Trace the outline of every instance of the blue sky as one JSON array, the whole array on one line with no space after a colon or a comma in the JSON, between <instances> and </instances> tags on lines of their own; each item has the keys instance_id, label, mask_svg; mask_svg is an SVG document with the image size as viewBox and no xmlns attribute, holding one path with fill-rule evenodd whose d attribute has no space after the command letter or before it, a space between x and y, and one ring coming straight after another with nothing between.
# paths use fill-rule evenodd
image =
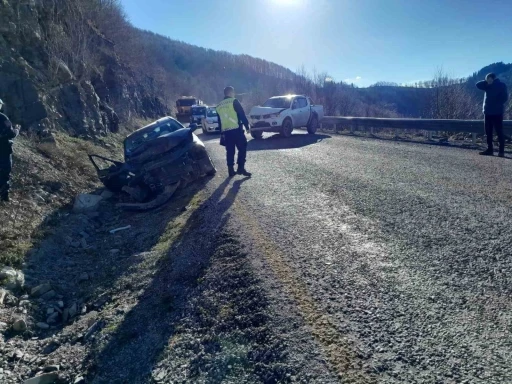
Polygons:
<instances>
[{"instance_id":1,"label":"blue sky","mask_svg":"<svg viewBox=\"0 0 512 384\"><path fill-rule=\"evenodd\" d=\"M444 70L454 77L466 76L493 62L512 62L512 0L278 0L120 0L129 18L135 26L199 46L236 53L244 53L280 64L296 71L302 64L309 70L326 71L336 80L352 81L362 87L380 81L406 83L430 79L437 68L442 66Z\"/></svg>"}]
</instances>

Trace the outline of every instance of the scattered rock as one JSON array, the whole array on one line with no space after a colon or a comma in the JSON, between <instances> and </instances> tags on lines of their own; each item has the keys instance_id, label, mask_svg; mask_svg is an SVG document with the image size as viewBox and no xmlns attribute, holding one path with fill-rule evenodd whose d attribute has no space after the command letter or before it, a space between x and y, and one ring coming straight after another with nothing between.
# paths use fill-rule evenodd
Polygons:
<instances>
[{"instance_id":1,"label":"scattered rock","mask_svg":"<svg viewBox=\"0 0 512 384\"><path fill-rule=\"evenodd\" d=\"M74 384L85 384L85 378L83 376L79 376L75 378Z\"/></svg>"},{"instance_id":2,"label":"scattered rock","mask_svg":"<svg viewBox=\"0 0 512 384\"><path fill-rule=\"evenodd\" d=\"M84 340L86 340L90 338L94 333L102 327L102 322L100 321L96 321L87 331L84 336Z\"/></svg>"},{"instance_id":3,"label":"scattered rock","mask_svg":"<svg viewBox=\"0 0 512 384\"><path fill-rule=\"evenodd\" d=\"M24 381L23 384L51 384L59 378L58 373L53 372L51 373L46 373Z\"/></svg>"},{"instance_id":4,"label":"scattered rock","mask_svg":"<svg viewBox=\"0 0 512 384\"><path fill-rule=\"evenodd\" d=\"M60 366L58 365L48 365L50 366L46 366L43 370L43 372L53 372L58 371L60 370Z\"/></svg>"},{"instance_id":5,"label":"scattered rock","mask_svg":"<svg viewBox=\"0 0 512 384\"><path fill-rule=\"evenodd\" d=\"M68 311L69 311L69 317L72 318L77 315L77 304L75 301L70 307Z\"/></svg>"},{"instance_id":6,"label":"scattered rock","mask_svg":"<svg viewBox=\"0 0 512 384\"><path fill-rule=\"evenodd\" d=\"M60 299L57 303L57 305L59 308L63 308L64 306L64 302L61 300Z\"/></svg>"},{"instance_id":7,"label":"scattered rock","mask_svg":"<svg viewBox=\"0 0 512 384\"><path fill-rule=\"evenodd\" d=\"M37 297L41 296L46 293L52 290L52 288L50 284L49 283L45 283L40 285L39 285L32 289L31 291L31 295L35 297Z\"/></svg>"},{"instance_id":8,"label":"scattered rock","mask_svg":"<svg viewBox=\"0 0 512 384\"><path fill-rule=\"evenodd\" d=\"M46 321L46 323L50 324L54 324L58 322L58 318L59 314L58 312L55 312L49 316Z\"/></svg>"},{"instance_id":9,"label":"scattered rock","mask_svg":"<svg viewBox=\"0 0 512 384\"><path fill-rule=\"evenodd\" d=\"M99 195L85 194L79 194L76 198L74 203L73 210L75 212L80 212L95 211L98 207L100 202L103 198Z\"/></svg>"},{"instance_id":10,"label":"scattered rock","mask_svg":"<svg viewBox=\"0 0 512 384\"><path fill-rule=\"evenodd\" d=\"M4 301L7 294L7 291L3 290L5 289L0 289L0 305L5 303L4 302Z\"/></svg>"},{"instance_id":11,"label":"scattered rock","mask_svg":"<svg viewBox=\"0 0 512 384\"><path fill-rule=\"evenodd\" d=\"M54 313L55 311L56 310L52 307L51 307L47 309L47 315L50 315Z\"/></svg>"},{"instance_id":12,"label":"scattered rock","mask_svg":"<svg viewBox=\"0 0 512 384\"><path fill-rule=\"evenodd\" d=\"M40 297L44 300L49 300L53 299L56 295L56 292L54 290L50 290Z\"/></svg>"},{"instance_id":13,"label":"scattered rock","mask_svg":"<svg viewBox=\"0 0 512 384\"><path fill-rule=\"evenodd\" d=\"M67 323L70 317L69 313L69 309L67 308L63 310L62 315L62 321L64 324Z\"/></svg>"},{"instance_id":14,"label":"scattered rock","mask_svg":"<svg viewBox=\"0 0 512 384\"><path fill-rule=\"evenodd\" d=\"M81 282L89 280L89 275L85 272L84 272L80 274L79 278L79 282Z\"/></svg>"},{"instance_id":15,"label":"scattered rock","mask_svg":"<svg viewBox=\"0 0 512 384\"><path fill-rule=\"evenodd\" d=\"M109 199L113 197L114 195L114 193L107 189L105 189L101 194L100 196L104 199Z\"/></svg>"},{"instance_id":16,"label":"scattered rock","mask_svg":"<svg viewBox=\"0 0 512 384\"><path fill-rule=\"evenodd\" d=\"M40 322L36 324L37 327L41 329L48 329L50 327L49 324L42 322Z\"/></svg>"},{"instance_id":17,"label":"scattered rock","mask_svg":"<svg viewBox=\"0 0 512 384\"><path fill-rule=\"evenodd\" d=\"M2 280L4 279L15 278L17 274L17 272L14 268L10 267L3 267L0 271L0 279Z\"/></svg>"},{"instance_id":18,"label":"scattered rock","mask_svg":"<svg viewBox=\"0 0 512 384\"><path fill-rule=\"evenodd\" d=\"M26 330L27 329L27 325L24 319L17 319L13 324L13 330L17 332L22 332Z\"/></svg>"},{"instance_id":19,"label":"scattered rock","mask_svg":"<svg viewBox=\"0 0 512 384\"><path fill-rule=\"evenodd\" d=\"M82 238L80 241L80 243L83 249L84 247L84 249L88 248L88 246L87 242L85 238Z\"/></svg>"},{"instance_id":20,"label":"scattered rock","mask_svg":"<svg viewBox=\"0 0 512 384\"><path fill-rule=\"evenodd\" d=\"M4 322L0 322L0 331L6 330L8 328L8 324Z\"/></svg>"},{"instance_id":21,"label":"scattered rock","mask_svg":"<svg viewBox=\"0 0 512 384\"><path fill-rule=\"evenodd\" d=\"M110 252L111 255L114 255L119 253L121 251L118 249L111 249Z\"/></svg>"},{"instance_id":22,"label":"scattered rock","mask_svg":"<svg viewBox=\"0 0 512 384\"><path fill-rule=\"evenodd\" d=\"M7 289L15 289L23 287L25 280L24 274L20 271L18 271L11 267L3 267L0 271L0 279L4 284Z\"/></svg>"}]
</instances>

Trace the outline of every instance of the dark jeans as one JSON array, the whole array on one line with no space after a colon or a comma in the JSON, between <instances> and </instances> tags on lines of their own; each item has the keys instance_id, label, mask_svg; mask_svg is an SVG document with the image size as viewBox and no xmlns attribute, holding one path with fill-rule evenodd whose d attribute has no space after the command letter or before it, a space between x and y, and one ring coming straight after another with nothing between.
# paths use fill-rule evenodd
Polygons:
<instances>
[{"instance_id":1,"label":"dark jeans","mask_svg":"<svg viewBox=\"0 0 512 384\"><path fill-rule=\"evenodd\" d=\"M493 130L495 130L498 137L499 143L499 151L500 153L504 152L505 142L505 138L503 130L503 115L485 115L485 132L487 136L487 142L489 150L493 150Z\"/></svg>"},{"instance_id":2,"label":"dark jeans","mask_svg":"<svg viewBox=\"0 0 512 384\"><path fill-rule=\"evenodd\" d=\"M5 193L9 191L10 185L10 175L12 168L12 154L0 154L0 195Z\"/></svg>"},{"instance_id":3,"label":"dark jeans","mask_svg":"<svg viewBox=\"0 0 512 384\"><path fill-rule=\"evenodd\" d=\"M224 132L226 152L227 158L227 166L234 166L235 147L238 151L238 157L237 162L238 166L243 168L245 164L246 160L247 146L247 140L244 133L242 129L237 129Z\"/></svg>"}]
</instances>

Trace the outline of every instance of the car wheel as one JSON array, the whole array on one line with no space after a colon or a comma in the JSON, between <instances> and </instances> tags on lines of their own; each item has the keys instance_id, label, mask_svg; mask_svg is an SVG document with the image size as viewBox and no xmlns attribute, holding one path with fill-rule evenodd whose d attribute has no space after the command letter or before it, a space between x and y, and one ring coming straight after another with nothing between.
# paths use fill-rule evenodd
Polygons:
<instances>
[{"instance_id":1,"label":"car wheel","mask_svg":"<svg viewBox=\"0 0 512 384\"><path fill-rule=\"evenodd\" d=\"M315 116L313 116L308 126L307 127L307 132L310 134L315 134L318 128L318 118Z\"/></svg>"},{"instance_id":2,"label":"car wheel","mask_svg":"<svg viewBox=\"0 0 512 384\"><path fill-rule=\"evenodd\" d=\"M293 131L293 124L291 119L288 118L284 120L281 131L282 136L286 137L287 138L291 136Z\"/></svg>"},{"instance_id":3,"label":"car wheel","mask_svg":"<svg viewBox=\"0 0 512 384\"><path fill-rule=\"evenodd\" d=\"M263 132L258 131L256 132L251 132L251 136L255 139L262 139L263 133Z\"/></svg>"}]
</instances>

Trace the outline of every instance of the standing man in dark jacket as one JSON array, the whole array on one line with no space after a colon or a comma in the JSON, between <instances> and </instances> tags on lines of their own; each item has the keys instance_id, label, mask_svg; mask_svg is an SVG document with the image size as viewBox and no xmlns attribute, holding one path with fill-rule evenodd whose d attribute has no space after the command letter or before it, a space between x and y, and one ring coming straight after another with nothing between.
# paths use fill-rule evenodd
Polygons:
<instances>
[{"instance_id":1,"label":"standing man in dark jacket","mask_svg":"<svg viewBox=\"0 0 512 384\"><path fill-rule=\"evenodd\" d=\"M12 149L13 139L19 134L19 126L13 127L11 122L7 116L0 112L0 201L9 202L10 176L12 168ZM4 104L0 98L0 111Z\"/></svg>"},{"instance_id":2,"label":"standing man in dark jacket","mask_svg":"<svg viewBox=\"0 0 512 384\"><path fill-rule=\"evenodd\" d=\"M494 73L490 73L486 76L486 80L478 82L476 85L478 89L485 91L483 106L483 110L485 121L485 130L487 138L488 149L480 153L480 155L493 156L493 130L495 130L498 136L499 144L499 152L497 156L504 157L505 138L503 130L503 124L504 106L508 99L508 93L506 85L499 80Z\"/></svg>"},{"instance_id":3,"label":"standing man in dark jacket","mask_svg":"<svg viewBox=\"0 0 512 384\"><path fill-rule=\"evenodd\" d=\"M235 97L235 91L233 87L229 86L224 89L225 99L218 104L216 108L219 118L219 124L223 141L226 148L228 170L230 178L238 174L248 177L252 176L245 168L247 148L247 141L243 126L249 131L249 123L244 111L240 103ZM238 167L237 171L234 170L234 163L235 147L238 151L238 157L237 161Z\"/></svg>"}]
</instances>

